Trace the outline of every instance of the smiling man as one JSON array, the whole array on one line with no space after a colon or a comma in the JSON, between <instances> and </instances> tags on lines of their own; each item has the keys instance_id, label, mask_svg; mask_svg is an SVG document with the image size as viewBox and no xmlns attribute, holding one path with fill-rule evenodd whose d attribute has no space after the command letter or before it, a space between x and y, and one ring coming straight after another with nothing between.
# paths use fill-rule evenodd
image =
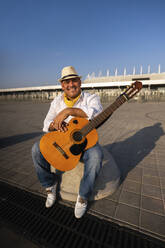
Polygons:
<instances>
[{"instance_id":1,"label":"smiling man","mask_svg":"<svg viewBox=\"0 0 165 248\"><path fill-rule=\"evenodd\" d=\"M67 132L67 124L71 118L75 117L79 117L86 118L90 120L102 111L102 106L99 97L95 94L90 94L86 92L82 92L81 87L81 76L79 76L73 66L67 66L62 69L60 81L63 92L63 94L55 98L52 102L50 108L44 121L43 131L46 132L56 131ZM88 199L93 189L94 183L97 176L101 168L103 155L102 150L98 142L96 145L89 149L84 152L81 159L84 163L84 174L82 178L80 183L79 192L76 203L75 208L75 218L81 218L84 214L87 208ZM32 156L35 168L40 182L43 187L45 187L47 193L46 206L48 208L52 206L55 202L56 198L56 189L57 183L56 179L55 174L51 172L50 165L44 158L41 153L39 146L39 141L33 145L32 152Z\"/></svg>"}]
</instances>

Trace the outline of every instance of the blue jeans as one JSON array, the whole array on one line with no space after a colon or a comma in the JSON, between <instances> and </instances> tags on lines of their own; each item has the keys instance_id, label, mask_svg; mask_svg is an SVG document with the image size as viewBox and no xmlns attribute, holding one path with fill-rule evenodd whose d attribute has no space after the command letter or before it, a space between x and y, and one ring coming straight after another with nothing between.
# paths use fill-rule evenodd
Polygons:
<instances>
[{"instance_id":1,"label":"blue jeans","mask_svg":"<svg viewBox=\"0 0 165 248\"><path fill-rule=\"evenodd\" d=\"M96 145L91 148L90 148L84 152L80 160L84 162L84 174L82 178L80 183L79 194L82 198L87 199L93 190L95 180L101 168L102 164L103 154L102 149L98 143ZM38 178L40 182L43 187L49 187L56 183L57 178L55 174L51 172L50 165L44 158L41 153L40 150L39 146L39 142L37 142L33 145L32 150L32 157ZM64 172L62 172L58 170L56 174L61 174Z\"/></svg>"}]
</instances>

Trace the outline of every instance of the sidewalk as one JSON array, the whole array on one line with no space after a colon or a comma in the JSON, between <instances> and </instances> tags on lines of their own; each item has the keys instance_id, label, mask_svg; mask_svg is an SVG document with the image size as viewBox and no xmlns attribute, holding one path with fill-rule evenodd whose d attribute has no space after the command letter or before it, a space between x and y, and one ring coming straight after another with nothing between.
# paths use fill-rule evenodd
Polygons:
<instances>
[{"instance_id":1,"label":"sidewalk","mask_svg":"<svg viewBox=\"0 0 165 248\"><path fill-rule=\"evenodd\" d=\"M117 110L112 116L98 131L100 139L100 144L108 149L114 158L122 173L122 181L120 187L113 195L94 202L91 206L90 211L93 214L120 224L143 232L165 241L165 161L165 154L164 150L165 144L165 103L133 103L126 103ZM42 134L42 124L49 107L50 103L24 102L12 102L0 102L1 127L0 130L0 179L9 183L38 194L45 194L37 179L33 166L31 155L31 148L34 142L38 140Z\"/></svg>"}]
</instances>

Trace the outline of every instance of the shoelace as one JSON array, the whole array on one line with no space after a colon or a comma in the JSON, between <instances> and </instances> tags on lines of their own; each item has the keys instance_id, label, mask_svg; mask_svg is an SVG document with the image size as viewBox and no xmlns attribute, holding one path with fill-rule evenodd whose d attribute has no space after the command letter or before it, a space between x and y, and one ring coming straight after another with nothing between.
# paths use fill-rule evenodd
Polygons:
<instances>
[{"instance_id":1,"label":"shoelace","mask_svg":"<svg viewBox=\"0 0 165 248\"><path fill-rule=\"evenodd\" d=\"M49 189L50 190L46 190L47 195L48 194L53 193L53 191Z\"/></svg>"},{"instance_id":2,"label":"shoelace","mask_svg":"<svg viewBox=\"0 0 165 248\"><path fill-rule=\"evenodd\" d=\"M86 204L87 202L88 201L84 200L81 196L78 201L78 202L82 204Z\"/></svg>"}]
</instances>

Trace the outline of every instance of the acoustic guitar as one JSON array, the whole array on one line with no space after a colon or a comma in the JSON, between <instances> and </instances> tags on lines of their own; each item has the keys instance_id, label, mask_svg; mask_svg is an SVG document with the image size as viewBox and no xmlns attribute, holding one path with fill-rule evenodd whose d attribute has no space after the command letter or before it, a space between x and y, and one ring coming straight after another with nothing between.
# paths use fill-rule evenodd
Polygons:
<instances>
[{"instance_id":1,"label":"acoustic guitar","mask_svg":"<svg viewBox=\"0 0 165 248\"><path fill-rule=\"evenodd\" d=\"M98 134L96 130L99 126L103 124L112 114L116 109L120 107L123 103L130 99L141 90L142 86L142 82L137 81L130 86L116 99L114 103L113 103L104 110L90 121L84 118L76 117L71 119L68 124L68 129L66 132L62 132L54 131L47 133L41 138L40 143L40 150L45 159L49 162L52 166L61 171L67 171L72 169L76 167L84 150L86 150L92 147L97 143L98 139Z\"/></svg>"}]
</instances>

